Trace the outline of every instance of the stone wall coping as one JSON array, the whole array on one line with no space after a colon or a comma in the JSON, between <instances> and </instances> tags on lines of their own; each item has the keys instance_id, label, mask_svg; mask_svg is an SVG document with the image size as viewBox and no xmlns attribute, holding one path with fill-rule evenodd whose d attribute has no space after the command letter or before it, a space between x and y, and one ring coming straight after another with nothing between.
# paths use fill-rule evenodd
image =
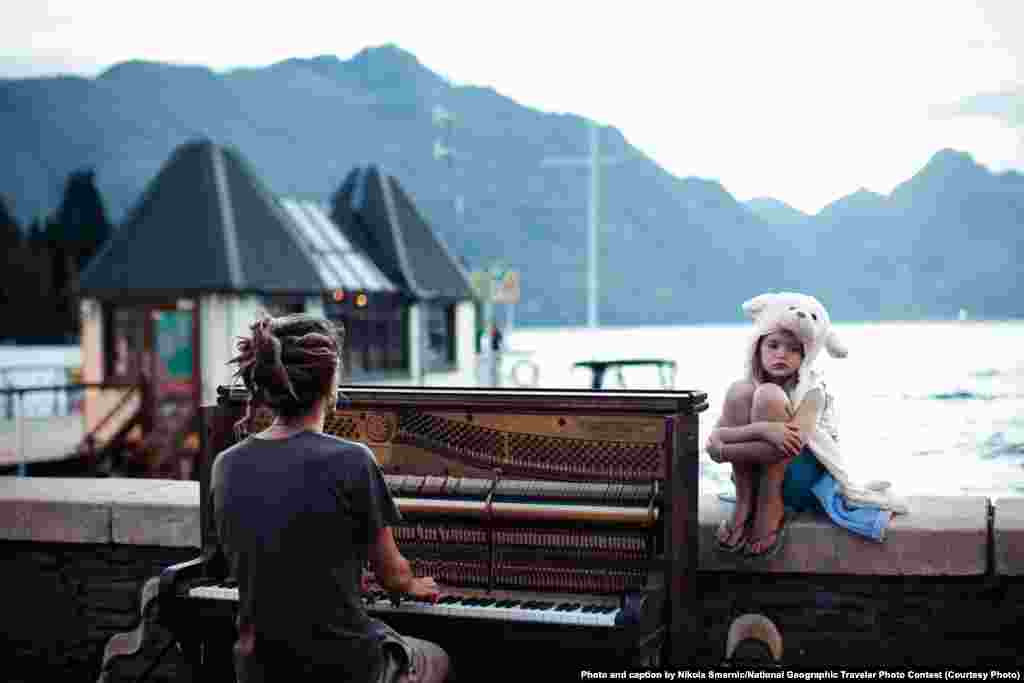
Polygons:
<instances>
[{"instance_id":1,"label":"stone wall coping","mask_svg":"<svg viewBox=\"0 0 1024 683\"><path fill-rule=\"evenodd\" d=\"M715 547L715 535L720 523L731 515L733 503L723 501L717 494L700 497L700 569L712 571L747 571L757 573L817 573L851 575L967 576L985 574L988 568L988 499L984 497L908 497L908 513L894 516L881 543L857 535L836 525L822 512L803 512L790 521L784 546L770 559L748 558L721 552Z\"/></svg>"},{"instance_id":2,"label":"stone wall coping","mask_svg":"<svg viewBox=\"0 0 1024 683\"><path fill-rule=\"evenodd\" d=\"M699 568L703 571L733 571L757 573L810 573L856 575L966 576L984 574L988 569L989 499L982 497L907 497L908 514L894 516L883 543L867 540L835 525L822 513L802 513L790 522L784 547L770 560L747 559L720 552L715 548L715 534L720 522L731 513L732 504L713 494L704 494L699 499ZM199 518L199 487L197 482L150 479L103 478L0 477L0 540L83 543L105 543L199 548L201 541ZM994 530L996 573L1015 575L1024 574L1024 497L997 500Z\"/></svg>"},{"instance_id":3,"label":"stone wall coping","mask_svg":"<svg viewBox=\"0 0 1024 683\"><path fill-rule=\"evenodd\" d=\"M1017 576L1024 575L1024 498L998 498L994 504L995 509L993 529L993 535L995 570L997 574Z\"/></svg>"},{"instance_id":4,"label":"stone wall coping","mask_svg":"<svg viewBox=\"0 0 1024 683\"><path fill-rule=\"evenodd\" d=\"M136 545L164 545L178 547L200 547L198 510L199 486L197 482L153 479L107 478L8 477L0 478L0 540L79 543L126 543Z\"/></svg>"}]
</instances>

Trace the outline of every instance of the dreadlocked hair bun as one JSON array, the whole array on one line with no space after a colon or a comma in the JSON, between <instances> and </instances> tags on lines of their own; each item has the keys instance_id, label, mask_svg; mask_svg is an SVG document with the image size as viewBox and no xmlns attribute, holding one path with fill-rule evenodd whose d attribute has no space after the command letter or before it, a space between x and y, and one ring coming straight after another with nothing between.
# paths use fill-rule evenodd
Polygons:
<instances>
[{"instance_id":1,"label":"dreadlocked hair bun","mask_svg":"<svg viewBox=\"0 0 1024 683\"><path fill-rule=\"evenodd\" d=\"M333 392L339 365L343 331L328 320L307 314L293 314L274 318L265 315L250 326L251 335L238 338L236 346L238 353L229 363L238 365L233 377L240 378L250 393L250 403L269 406L277 416L296 417L309 413L315 402Z\"/></svg>"}]
</instances>

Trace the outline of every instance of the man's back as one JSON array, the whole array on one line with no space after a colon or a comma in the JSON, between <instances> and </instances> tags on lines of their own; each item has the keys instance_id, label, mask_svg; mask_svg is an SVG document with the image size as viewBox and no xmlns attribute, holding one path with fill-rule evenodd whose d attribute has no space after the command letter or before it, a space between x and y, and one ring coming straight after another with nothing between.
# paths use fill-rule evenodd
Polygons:
<instances>
[{"instance_id":1,"label":"man's back","mask_svg":"<svg viewBox=\"0 0 1024 683\"><path fill-rule=\"evenodd\" d=\"M373 456L365 446L311 431L303 431L281 440L251 437L222 453L214 464L211 481L211 504L217 533L239 587L239 629L255 635L254 657L262 660L272 652L276 658L295 658L331 670L337 665L353 671L370 671L378 658L376 642L370 635L371 624L360 601L359 584L369 545L380 527L398 522L398 515Z\"/></svg>"}]
</instances>

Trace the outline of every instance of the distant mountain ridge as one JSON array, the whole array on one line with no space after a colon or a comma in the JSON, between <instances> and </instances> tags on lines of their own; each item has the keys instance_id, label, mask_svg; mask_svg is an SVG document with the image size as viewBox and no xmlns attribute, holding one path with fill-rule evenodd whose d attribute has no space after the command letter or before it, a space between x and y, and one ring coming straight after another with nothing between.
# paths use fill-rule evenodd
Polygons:
<instances>
[{"instance_id":1,"label":"distant mountain ridge","mask_svg":"<svg viewBox=\"0 0 1024 683\"><path fill-rule=\"evenodd\" d=\"M515 314L519 324L580 324L585 318L587 168L545 166L544 158L588 155L585 120L577 115L546 113L527 108L489 88L452 84L424 66L408 51L389 45L364 50L346 61L333 56L286 60L263 68L245 68L219 74L207 68L132 61L113 66L95 79L70 77L0 80L0 190L23 225L57 206L65 177L73 170L92 166L112 218L119 222L177 145L200 136L238 148L274 192L327 202L354 165L372 162L399 180L453 251L475 269L497 260L522 272L523 299ZM740 320L739 303L763 290L794 289L813 293L828 304L835 319L953 317L961 307L980 317L1024 316L1024 289L1018 276L1024 220L1024 177L1014 172L993 174L964 153L944 149L888 196L858 190L811 217L768 197L739 203L717 180L674 177L627 143L619 131L609 127L602 130L602 152L631 160L605 169L604 175L600 313L604 324L675 323ZM457 116L446 144L456 151L454 165L434 159L433 148L443 131L432 120L436 104ZM456 193L465 196L465 209L460 222L453 208Z\"/></svg>"},{"instance_id":2,"label":"distant mountain ridge","mask_svg":"<svg viewBox=\"0 0 1024 683\"><path fill-rule=\"evenodd\" d=\"M810 218L810 216L782 201L769 197L757 197L743 202L747 209L766 222L783 225L802 222Z\"/></svg>"}]
</instances>

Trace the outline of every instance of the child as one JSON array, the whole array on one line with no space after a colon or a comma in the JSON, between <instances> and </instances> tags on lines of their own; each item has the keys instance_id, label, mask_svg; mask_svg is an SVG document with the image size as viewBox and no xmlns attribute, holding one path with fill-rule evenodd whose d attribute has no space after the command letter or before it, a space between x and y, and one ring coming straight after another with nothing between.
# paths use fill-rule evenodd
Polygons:
<instances>
[{"instance_id":1,"label":"child","mask_svg":"<svg viewBox=\"0 0 1024 683\"><path fill-rule=\"evenodd\" d=\"M811 365L823 346L834 356L844 357L847 353L831 328L826 310L812 297L786 293L762 295L745 303L742 309L756 321L746 361L746 376L728 388L720 420L708 438L707 451L715 462L731 462L736 490L736 503L731 520L724 521L717 533L718 546L722 551L760 557L773 556L782 545L788 513L821 507L811 488L826 474L814 448L839 451L832 413L833 400Z\"/></svg>"}]
</instances>

